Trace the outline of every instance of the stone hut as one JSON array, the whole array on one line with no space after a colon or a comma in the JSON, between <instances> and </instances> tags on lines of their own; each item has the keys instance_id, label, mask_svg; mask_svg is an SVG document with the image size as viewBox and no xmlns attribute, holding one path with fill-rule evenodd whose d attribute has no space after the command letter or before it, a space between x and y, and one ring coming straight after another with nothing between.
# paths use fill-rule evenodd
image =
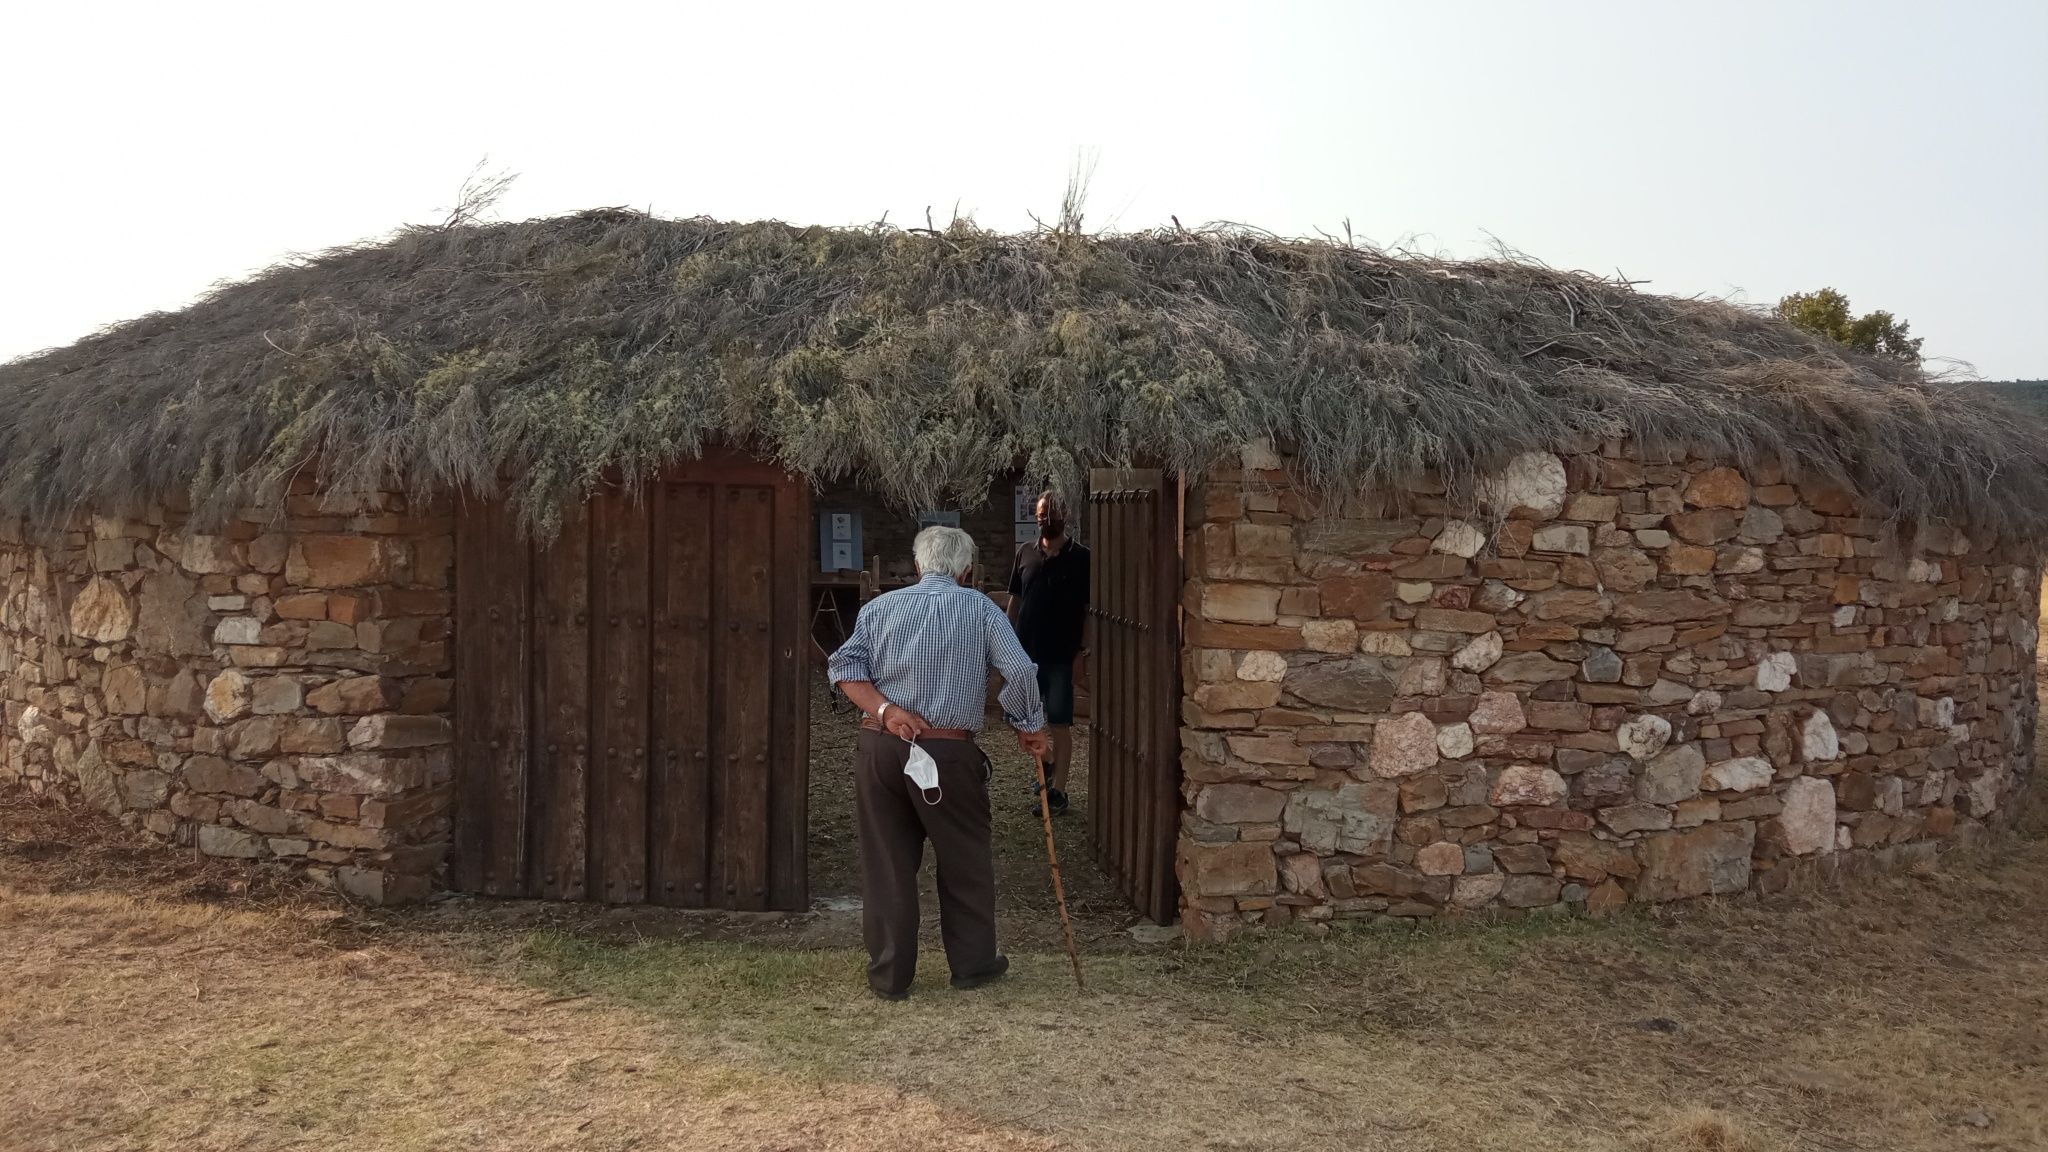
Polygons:
<instances>
[{"instance_id":1,"label":"stone hut","mask_svg":"<svg viewBox=\"0 0 2048 1152\"><path fill-rule=\"evenodd\" d=\"M1574 907L1782 889L1868 868L1914 864L2011 813L2032 771L2040 539L2048 525L2048 448L2037 427L1980 390L1823 344L1758 313L1514 262L1449 263L1221 228L1088 237L1069 224L1027 235L675 221L608 211L524 223L421 228L278 268L194 304L0 367L0 783L67 792L199 852L302 867L367 900L412 900L443 886L494 894L736 907L802 907L806 572L817 562L811 493L848 482L893 508L978 508L1020 476L1087 497L1103 619L1128 636L1097 665L1091 820L1098 857L1142 910L1212 939L1252 925Z\"/></svg>"}]
</instances>

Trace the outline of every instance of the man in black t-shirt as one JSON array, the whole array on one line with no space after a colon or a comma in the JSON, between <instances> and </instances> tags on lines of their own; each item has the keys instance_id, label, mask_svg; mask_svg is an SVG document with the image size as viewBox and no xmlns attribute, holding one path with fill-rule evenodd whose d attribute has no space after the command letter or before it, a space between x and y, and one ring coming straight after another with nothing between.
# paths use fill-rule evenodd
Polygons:
<instances>
[{"instance_id":1,"label":"man in black t-shirt","mask_svg":"<svg viewBox=\"0 0 2048 1152\"><path fill-rule=\"evenodd\" d=\"M1037 680L1052 735L1053 756L1047 765L1048 805L1057 814L1069 807L1065 789L1072 748L1071 728L1076 677L1085 673L1090 571L1089 549L1066 537L1065 507L1057 495L1049 491L1039 497L1035 512L1040 538L1019 548L1009 583L1011 621L1026 652L1037 666ZM1033 811L1037 810L1037 783L1032 781Z\"/></svg>"}]
</instances>

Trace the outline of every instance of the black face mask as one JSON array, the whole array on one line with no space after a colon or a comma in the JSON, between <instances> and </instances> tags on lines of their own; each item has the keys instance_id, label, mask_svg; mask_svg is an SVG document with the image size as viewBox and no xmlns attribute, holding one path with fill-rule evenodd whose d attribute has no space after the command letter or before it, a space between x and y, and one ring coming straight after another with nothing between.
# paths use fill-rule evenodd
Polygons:
<instances>
[{"instance_id":1,"label":"black face mask","mask_svg":"<svg viewBox=\"0 0 2048 1152\"><path fill-rule=\"evenodd\" d=\"M1057 539L1063 535L1066 525L1063 519L1051 518L1040 522L1042 536L1046 539Z\"/></svg>"}]
</instances>

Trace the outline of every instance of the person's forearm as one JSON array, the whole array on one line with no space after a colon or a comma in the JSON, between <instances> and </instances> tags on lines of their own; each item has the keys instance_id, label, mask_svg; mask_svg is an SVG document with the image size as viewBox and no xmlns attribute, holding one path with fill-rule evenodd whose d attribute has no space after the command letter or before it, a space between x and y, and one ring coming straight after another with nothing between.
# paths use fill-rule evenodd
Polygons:
<instances>
[{"instance_id":1,"label":"person's forearm","mask_svg":"<svg viewBox=\"0 0 2048 1152\"><path fill-rule=\"evenodd\" d=\"M879 715L883 704L888 702L886 698L875 686L872 682L850 680L839 683L838 687L852 703L870 716Z\"/></svg>"}]
</instances>

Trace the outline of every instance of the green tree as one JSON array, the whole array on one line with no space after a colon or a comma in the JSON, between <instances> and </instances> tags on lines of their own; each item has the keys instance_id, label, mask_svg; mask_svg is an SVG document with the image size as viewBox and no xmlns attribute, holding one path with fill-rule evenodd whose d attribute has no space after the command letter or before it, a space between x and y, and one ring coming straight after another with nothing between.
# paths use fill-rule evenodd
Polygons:
<instances>
[{"instance_id":1,"label":"green tree","mask_svg":"<svg viewBox=\"0 0 2048 1152\"><path fill-rule=\"evenodd\" d=\"M1923 338L1909 337L1909 324L1886 311L1873 311L1860 317L1852 317L1848 298L1832 288L1823 288L1815 292L1790 294L1779 300L1776 311L1779 317L1799 328L1828 338L1861 352L1917 362Z\"/></svg>"}]
</instances>

